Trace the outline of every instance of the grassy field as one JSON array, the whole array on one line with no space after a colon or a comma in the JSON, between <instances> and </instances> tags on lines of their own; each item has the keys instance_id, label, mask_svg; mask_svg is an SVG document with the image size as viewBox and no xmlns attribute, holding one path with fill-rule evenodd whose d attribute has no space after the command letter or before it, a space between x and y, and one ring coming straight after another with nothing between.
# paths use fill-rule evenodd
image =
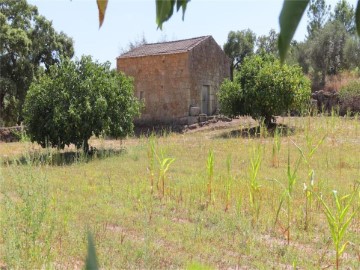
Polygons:
<instances>
[{"instance_id":1,"label":"grassy field","mask_svg":"<svg viewBox=\"0 0 360 270\"><path fill-rule=\"evenodd\" d=\"M0 144L1 215L0 264L9 268L21 268L79 269L83 267L87 248L87 231L91 231L94 236L99 263L102 269L138 268L155 269L185 268L200 269L214 268L221 269L335 269L337 256L340 269L360 269L360 235L359 202L360 159L360 120L343 117L323 116L314 117L278 119L283 128L275 131L257 130L244 121L242 125L219 130L209 129L201 132L134 138L121 141L93 140L89 143L98 149L98 157L88 158L82 154L60 153L49 149L41 150L29 142ZM337 190L338 198L351 194L336 203L332 191ZM344 251L339 250L346 243Z\"/></svg>"}]
</instances>

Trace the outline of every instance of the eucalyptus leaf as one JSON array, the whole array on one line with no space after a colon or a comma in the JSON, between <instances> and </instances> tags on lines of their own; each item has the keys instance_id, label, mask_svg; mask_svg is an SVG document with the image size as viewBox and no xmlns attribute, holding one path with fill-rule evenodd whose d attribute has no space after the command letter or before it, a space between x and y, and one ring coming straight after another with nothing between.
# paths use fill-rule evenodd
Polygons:
<instances>
[{"instance_id":1,"label":"eucalyptus leaf","mask_svg":"<svg viewBox=\"0 0 360 270\"><path fill-rule=\"evenodd\" d=\"M360 0L358 0L358 1L355 14L355 19L357 32L360 37Z\"/></svg>"},{"instance_id":2,"label":"eucalyptus leaf","mask_svg":"<svg viewBox=\"0 0 360 270\"><path fill-rule=\"evenodd\" d=\"M97 0L98 9L99 13L99 29L102 25L105 17L106 7L107 9L108 0Z\"/></svg>"},{"instance_id":3,"label":"eucalyptus leaf","mask_svg":"<svg viewBox=\"0 0 360 270\"><path fill-rule=\"evenodd\" d=\"M99 269L95 246L93 238L91 233L89 231L88 233L88 248L86 260L85 265L85 269L88 270L97 270Z\"/></svg>"},{"instance_id":4,"label":"eucalyptus leaf","mask_svg":"<svg viewBox=\"0 0 360 270\"><path fill-rule=\"evenodd\" d=\"M280 33L278 42L279 54L282 63L284 61L286 54L298 25L304 13L309 2L309 0L284 0L284 2L280 16L279 20L280 26Z\"/></svg>"},{"instance_id":5,"label":"eucalyptus leaf","mask_svg":"<svg viewBox=\"0 0 360 270\"><path fill-rule=\"evenodd\" d=\"M184 19L184 15L186 10L187 4L190 0L156 0L156 22L158 26L158 28L162 29L162 26L165 21L167 21L173 14L175 4L177 10L178 12L181 6L183 14L181 19Z\"/></svg>"}]
</instances>

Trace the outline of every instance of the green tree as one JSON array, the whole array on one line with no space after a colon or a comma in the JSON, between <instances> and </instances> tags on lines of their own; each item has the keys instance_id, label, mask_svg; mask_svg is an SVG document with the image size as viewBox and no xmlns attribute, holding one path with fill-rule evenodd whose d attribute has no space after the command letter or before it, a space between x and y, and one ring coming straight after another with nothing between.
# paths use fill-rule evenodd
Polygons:
<instances>
[{"instance_id":1,"label":"green tree","mask_svg":"<svg viewBox=\"0 0 360 270\"><path fill-rule=\"evenodd\" d=\"M110 69L110 63L101 64L92 61L91 57L83 56L80 60L72 61L68 59L64 59L59 63L50 67L48 72L32 83L25 100L24 111L25 120L31 140L37 142L43 147L50 146L62 149L67 145L73 144L78 148L82 147L86 152L89 148L88 141L92 135L98 136L103 133L120 139L133 131L133 118L139 114L139 104L133 93L133 83L131 79L122 74Z\"/></svg>"},{"instance_id":2,"label":"green tree","mask_svg":"<svg viewBox=\"0 0 360 270\"><path fill-rule=\"evenodd\" d=\"M257 49L256 53L260 53L264 52L269 54L278 55L278 46L277 48L279 34L273 29L271 29L268 35L259 36L256 41Z\"/></svg>"},{"instance_id":3,"label":"green tree","mask_svg":"<svg viewBox=\"0 0 360 270\"><path fill-rule=\"evenodd\" d=\"M255 55L245 58L241 70L236 73L234 82L225 81L221 87L219 94L219 99L221 111L226 114L231 116L238 115L249 115L258 120L263 121L268 127L275 116L293 110L301 111L307 106L310 96L310 82L303 74L299 66L293 66L283 65L272 55L263 54L261 55Z\"/></svg>"},{"instance_id":4,"label":"green tree","mask_svg":"<svg viewBox=\"0 0 360 270\"><path fill-rule=\"evenodd\" d=\"M360 58L360 41L359 37L355 36L349 37L346 41L344 49L344 54L346 65L348 68L353 69L359 68Z\"/></svg>"},{"instance_id":5,"label":"green tree","mask_svg":"<svg viewBox=\"0 0 360 270\"><path fill-rule=\"evenodd\" d=\"M336 5L334 9L334 14L332 14L332 19L341 22L344 26L347 32L352 35L355 34L355 29L356 31L355 24L355 12L353 6L349 4L346 0L340 0Z\"/></svg>"},{"instance_id":6,"label":"green tree","mask_svg":"<svg viewBox=\"0 0 360 270\"><path fill-rule=\"evenodd\" d=\"M239 31L230 31L228 35L227 41L223 47L224 51L231 60L231 77L232 77L234 69L238 68L238 67L246 56L254 54L254 50L256 38L256 34L249 29Z\"/></svg>"},{"instance_id":7,"label":"green tree","mask_svg":"<svg viewBox=\"0 0 360 270\"><path fill-rule=\"evenodd\" d=\"M317 30L313 35L313 39L309 40L309 55L311 66L314 71L314 82L313 87L317 88L321 88L325 85L325 81L326 75L331 74L336 74L342 69L347 68L344 54L344 50L347 39L349 39L349 35L346 31L345 27L341 22L337 21L332 22L328 22L321 30Z\"/></svg>"},{"instance_id":8,"label":"green tree","mask_svg":"<svg viewBox=\"0 0 360 270\"><path fill-rule=\"evenodd\" d=\"M25 0L1 0L0 3L0 100L0 112L2 120L9 124L13 124L21 120L21 109L28 89L34 77L42 66L47 69L53 64L58 62L61 56L72 57L74 52L72 39L68 37L63 33L57 33L52 26L52 23L39 14L36 7L28 4Z\"/></svg>"},{"instance_id":9,"label":"green tree","mask_svg":"<svg viewBox=\"0 0 360 270\"><path fill-rule=\"evenodd\" d=\"M308 24L307 29L308 33L308 37L311 38L313 37L314 33L322 28L329 18L330 14L330 6L325 4L325 0L311 0L310 3L309 8L307 12L308 20Z\"/></svg>"},{"instance_id":10,"label":"green tree","mask_svg":"<svg viewBox=\"0 0 360 270\"><path fill-rule=\"evenodd\" d=\"M298 64L302 69L305 74L308 74L310 68L309 49L309 42L307 41L302 42L292 41L288 54L286 61L286 63L290 65L294 65Z\"/></svg>"}]
</instances>

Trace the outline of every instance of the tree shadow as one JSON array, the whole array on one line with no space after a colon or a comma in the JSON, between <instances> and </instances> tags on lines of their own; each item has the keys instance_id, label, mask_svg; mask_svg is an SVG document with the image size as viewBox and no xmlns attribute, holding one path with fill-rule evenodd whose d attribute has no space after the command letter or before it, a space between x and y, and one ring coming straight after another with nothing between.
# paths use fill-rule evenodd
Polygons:
<instances>
[{"instance_id":1,"label":"tree shadow","mask_svg":"<svg viewBox=\"0 0 360 270\"><path fill-rule=\"evenodd\" d=\"M45 153L38 151L32 152L13 159L3 160L3 165L33 165L37 166L40 165L61 166L65 166L74 164L79 163L87 163L94 160L104 159L109 157L118 156L126 153L126 148L116 149L100 149L92 148L87 154L81 151L73 151L59 152L61 151L53 152L49 151Z\"/></svg>"},{"instance_id":2,"label":"tree shadow","mask_svg":"<svg viewBox=\"0 0 360 270\"><path fill-rule=\"evenodd\" d=\"M213 137L215 139L219 139L240 138L238 137L247 138L252 138L269 137L273 137L277 129L277 132L278 130L280 136L289 136L295 134L295 129L296 128L287 126L288 125L272 123L269 127L266 128L261 126L257 126L244 128L241 128L229 131L223 132L220 134Z\"/></svg>"},{"instance_id":3,"label":"tree shadow","mask_svg":"<svg viewBox=\"0 0 360 270\"><path fill-rule=\"evenodd\" d=\"M184 125L176 124L160 124L148 125L142 124L144 125L135 125L134 130L134 136L138 138L143 136L148 137L152 135L158 136L160 137L165 136L171 133L176 133L180 134L184 133L185 126Z\"/></svg>"}]
</instances>

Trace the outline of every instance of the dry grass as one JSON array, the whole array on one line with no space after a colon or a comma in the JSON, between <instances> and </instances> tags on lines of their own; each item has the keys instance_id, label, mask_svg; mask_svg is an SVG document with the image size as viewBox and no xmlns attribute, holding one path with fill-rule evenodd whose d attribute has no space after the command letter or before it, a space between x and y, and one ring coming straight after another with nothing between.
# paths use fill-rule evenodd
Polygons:
<instances>
[{"instance_id":1,"label":"dry grass","mask_svg":"<svg viewBox=\"0 0 360 270\"><path fill-rule=\"evenodd\" d=\"M359 75L358 72L344 71L336 75L330 75L326 77L325 85L324 90L327 91L339 91L342 87L347 85L351 81L359 79Z\"/></svg>"},{"instance_id":2,"label":"dry grass","mask_svg":"<svg viewBox=\"0 0 360 270\"><path fill-rule=\"evenodd\" d=\"M170 134L154 139L157 153L163 150L164 156L176 159L168 169L164 197L160 185L151 195L148 152L149 140L145 137L123 141L93 140L90 144L99 148L126 148L125 152L103 159L94 158L85 162L80 158L65 166L36 165L2 165L0 173L3 205L7 200L19 202L18 178L46 179L43 184L48 190L48 217L39 228L43 230L52 224L53 228L51 235L40 234L35 243L49 242L51 253L49 257L38 263L56 269L82 268L86 250L86 232L90 229L94 233L100 266L105 269L134 268L153 268L157 269L186 268L194 261L214 268L261 269L293 269L295 265L300 269L316 269L334 266L334 255L326 218L318 201L314 197L309 212L309 223L306 231L304 227L305 195L302 184L309 182L308 173L311 168L315 171L314 190L330 203L331 190L336 189L341 194L349 194L360 177L360 136L359 122L351 119L324 116L315 118L284 118L278 120L283 124L291 127L289 135L280 137L281 145L277 158L278 166L273 163L273 136L255 137L247 129L247 125L230 127L220 130L210 130L188 134ZM289 152L291 169L300 155L295 143L307 154L325 134L326 138L314 153L308 164L301 162L292 196L291 239L287 239L287 218L286 205L279 213L278 222L274 224L278 207L287 179L287 164ZM262 161L257 178L259 185L259 215L254 220L249 195L249 168L254 146L262 149ZM360 219L358 214L350 226L346 238L350 242L341 261L343 268L355 269L359 268ZM0 144L0 155L9 159L39 148L29 143ZM3 230L10 224L6 218L2 223L1 259L7 262L10 252L16 255L16 247L6 249ZM211 199L209 201L207 160L210 149L214 154L214 168L211 185ZM11 217L18 220L18 231L26 229L26 220L32 218L15 211ZM232 178L230 197L228 185L229 173L226 161L230 157L231 163L230 174ZM18 260L37 260L32 257L19 256ZM158 178L158 167L154 167L155 184ZM1 209L2 218L8 213L4 205ZM39 194L35 186L30 191Z\"/></svg>"}]
</instances>

